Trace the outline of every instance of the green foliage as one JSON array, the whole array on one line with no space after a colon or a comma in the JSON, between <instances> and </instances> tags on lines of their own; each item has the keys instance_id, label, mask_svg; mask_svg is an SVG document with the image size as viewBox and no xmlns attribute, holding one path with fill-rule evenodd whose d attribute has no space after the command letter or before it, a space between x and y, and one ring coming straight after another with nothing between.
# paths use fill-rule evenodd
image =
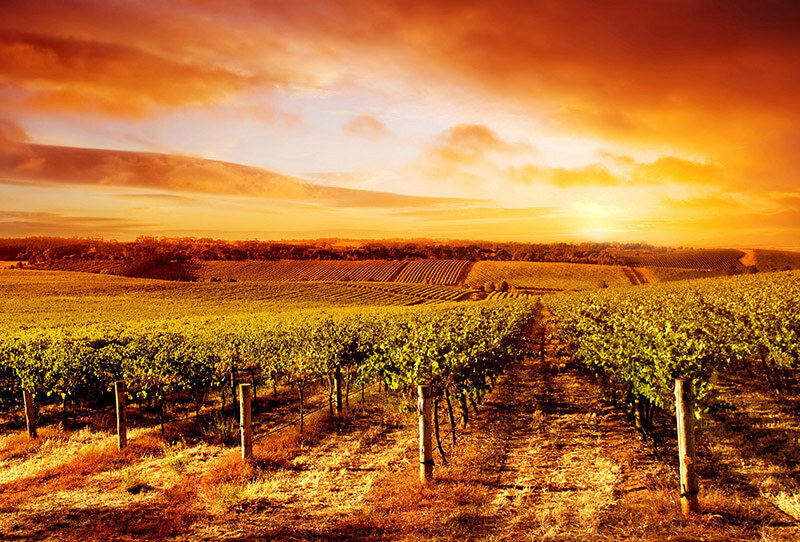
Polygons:
<instances>
[{"instance_id":1,"label":"green foliage","mask_svg":"<svg viewBox=\"0 0 800 542\"><path fill-rule=\"evenodd\" d=\"M673 405L674 378L687 377L693 380L701 399L706 393L712 374L736 362L761 363L769 373L777 369L800 369L800 273L780 273L652 285L629 289L609 290L589 295L552 296L545 300L559 322L558 335L567 345L574 357L620 384L627 386L634 395L648 399L661 408Z\"/></svg>"},{"instance_id":2,"label":"green foliage","mask_svg":"<svg viewBox=\"0 0 800 542\"><path fill-rule=\"evenodd\" d=\"M393 388L410 392L417 384L430 383L438 394L446 388L480 397L515 352L515 343L537 308L534 299L480 303L448 303L407 307L332 307L322 310L264 310L251 285L238 288L227 285L182 285L165 292L158 283L153 286L173 306L173 315L163 318L164 307L152 307L153 317L146 318L153 292L124 291L116 293L139 301L97 302L101 289L75 307L81 318L54 315L41 308L43 319L31 318L24 327L17 318L0 319L0 326L5 332L0 343L0 377L18 391L20 384L34 393L39 401L48 396L99 401L106 400L115 380L124 379L130 397L152 400L161 409L174 392L190 392L197 398L206 390L229 385L233 370L251 370L262 373L266 382L281 381L302 384L328 376L337 369L355 376L356 382L369 383L380 377ZM49 280L44 290L62 296L65 288ZM235 310L228 310L230 295L239 295ZM217 306L209 302L213 292L221 297ZM220 435L228 435L228 428L218 427Z\"/></svg>"}]
</instances>

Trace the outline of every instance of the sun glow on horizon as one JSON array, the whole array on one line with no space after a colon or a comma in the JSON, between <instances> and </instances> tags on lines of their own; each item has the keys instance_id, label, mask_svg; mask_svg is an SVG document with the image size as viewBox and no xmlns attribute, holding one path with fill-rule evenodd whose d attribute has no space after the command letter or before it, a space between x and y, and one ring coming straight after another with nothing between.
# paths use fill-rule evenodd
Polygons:
<instances>
[{"instance_id":1,"label":"sun glow on horizon","mask_svg":"<svg viewBox=\"0 0 800 542\"><path fill-rule=\"evenodd\" d=\"M260 4L233 0L222 11L207 3L106 2L89 0L78 5L46 0L39 5L13 0L4 7L0 39L0 236L92 234L130 238L138 234L285 237L414 237L541 241L595 239L734 246L746 243L790 248L800 236L800 166L796 151L800 105L792 91L800 84L800 42L792 25L800 11L788 4L717 9L711 19L691 1L632 7L623 2L600 5L582 0L554 4L499 2L489 4L324 2Z\"/></svg>"}]
</instances>

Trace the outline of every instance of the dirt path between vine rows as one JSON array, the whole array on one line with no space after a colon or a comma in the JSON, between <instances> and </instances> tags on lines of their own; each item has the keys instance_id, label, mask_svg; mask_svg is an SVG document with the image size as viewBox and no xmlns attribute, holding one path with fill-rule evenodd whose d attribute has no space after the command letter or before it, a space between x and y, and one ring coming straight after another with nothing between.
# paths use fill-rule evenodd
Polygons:
<instances>
[{"instance_id":1,"label":"dirt path between vine rows","mask_svg":"<svg viewBox=\"0 0 800 542\"><path fill-rule=\"evenodd\" d=\"M546 344L537 356L536 339L542 337L542 328L534 325L530 334L535 343L530 356L514 365L503 375L467 434L451 465L441 471L442 484L462 482L476 486L472 493L482 496L468 506L442 512L437 529L423 529L424 536L435 538L462 538L469 540L795 540L800 533L796 522L768 503L733 489L727 484L727 466L714 463L719 458L707 451L710 434L700 435L701 454L706 454L701 467L704 514L687 520L679 514L677 464L673 442L666 438L657 451L636 432L621 409L604 400L602 390L585 372L555 356L555 344ZM728 459L733 461L738 454L734 449ZM660 422L670 430L669 418Z\"/></svg>"},{"instance_id":2,"label":"dirt path between vine rows","mask_svg":"<svg viewBox=\"0 0 800 542\"><path fill-rule=\"evenodd\" d=\"M674 507L673 490L677 481L630 426L619 410L602 403L600 390L589 378L554 358L553 344L548 344L538 356L534 350L532 355L511 367L488 398L465 443L466 448L491 451L488 457L472 456L462 465L455 464L449 469L477 472L488 490L487 499L465 536L480 534L490 540L615 538L646 535L653 522L662 521L663 507ZM637 508L656 504L642 515ZM541 327L531 330L534 337L541 336ZM621 525L617 516L627 516ZM654 491L661 497L652 501Z\"/></svg>"}]
</instances>

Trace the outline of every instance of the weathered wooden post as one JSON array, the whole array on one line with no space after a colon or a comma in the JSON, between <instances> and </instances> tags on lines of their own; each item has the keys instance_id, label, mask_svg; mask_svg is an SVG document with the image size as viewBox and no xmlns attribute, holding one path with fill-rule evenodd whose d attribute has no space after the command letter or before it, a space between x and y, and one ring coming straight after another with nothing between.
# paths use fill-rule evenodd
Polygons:
<instances>
[{"instance_id":1,"label":"weathered wooden post","mask_svg":"<svg viewBox=\"0 0 800 542\"><path fill-rule=\"evenodd\" d=\"M126 387L125 382L120 380L121 381L115 381L114 388L115 386L117 435L118 448L121 450L125 448L127 444L127 424L126 401Z\"/></svg>"},{"instance_id":2,"label":"weathered wooden post","mask_svg":"<svg viewBox=\"0 0 800 542\"><path fill-rule=\"evenodd\" d=\"M634 400L633 411L634 409L634 424L636 429L640 431L644 431L645 420L644 411L644 401L641 397L637 395Z\"/></svg>"},{"instance_id":3,"label":"weathered wooden post","mask_svg":"<svg viewBox=\"0 0 800 542\"><path fill-rule=\"evenodd\" d=\"M432 438L431 401L431 391L429 385L419 385L418 390L419 439L420 465L420 478L423 483L430 481L433 477L433 467L434 463L433 459Z\"/></svg>"},{"instance_id":4,"label":"weathered wooden post","mask_svg":"<svg viewBox=\"0 0 800 542\"><path fill-rule=\"evenodd\" d=\"M251 422L252 418L251 414L252 390L251 384L244 383L239 385L240 407L240 423L241 435L242 457L245 460L252 458L253 443Z\"/></svg>"},{"instance_id":5,"label":"weathered wooden post","mask_svg":"<svg viewBox=\"0 0 800 542\"><path fill-rule=\"evenodd\" d=\"M343 396L342 392L343 382L341 368L337 367L334 374L334 381L336 401L336 411L337 415L341 415L343 412Z\"/></svg>"},{"instance_id":6,"label":"weathered wooden post","mask_svg":"<svg viewBox=\"0 0 800 542\"><path fill-rule=\"evenodd\" d=\"M675 380L676 413L678 436L678 441L680 480L681 508L684 515L689 515L700 511L698 499L698 482L696 472L695 423L693 386L689 379L684 378Z\"/></svg>"},{"instance_id":7,"label":"weathered wooden post","mask_svg":"<svg viewBox=\"0 0 800 542\"><path fill-rule=\"evenodd\" d=\"M36 418L34 404L32 395L30 391L23 389L23 400L24 412L26 420L27 431L30 438L37 438Z\"/></svg>"}]
</instances>

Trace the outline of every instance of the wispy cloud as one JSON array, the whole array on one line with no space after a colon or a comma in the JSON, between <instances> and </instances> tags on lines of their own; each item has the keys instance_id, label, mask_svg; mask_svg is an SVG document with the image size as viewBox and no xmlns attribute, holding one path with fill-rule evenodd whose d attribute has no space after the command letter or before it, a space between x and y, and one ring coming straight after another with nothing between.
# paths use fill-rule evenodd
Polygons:
<instances>
[{"instance_id":1,"label":"wispy cloud","mask_svg":"<svg viewBox=\"0 0 800 542\"><path fill-rule=\"evenodd\" d=\"M353 135L370 140L382 139L391 135L391 133L384 123L374 115L365 113L352 117L343 127L346 132Z\"/></svg>"},{"instance_id":2,"label":"wispy cloud","mask_svg":"<svg viewBox=\"0 0 800 542\"><path fill-rule=\"evenodd\" d=\"M49 235L61 236L82 235L106 235L112 237L122 232L131 235L156 225L126 218L103 216L74 216L48 212L33 212L0 210L0 235L9 237L16 236Z\"/></svg>"}]
</instances>

